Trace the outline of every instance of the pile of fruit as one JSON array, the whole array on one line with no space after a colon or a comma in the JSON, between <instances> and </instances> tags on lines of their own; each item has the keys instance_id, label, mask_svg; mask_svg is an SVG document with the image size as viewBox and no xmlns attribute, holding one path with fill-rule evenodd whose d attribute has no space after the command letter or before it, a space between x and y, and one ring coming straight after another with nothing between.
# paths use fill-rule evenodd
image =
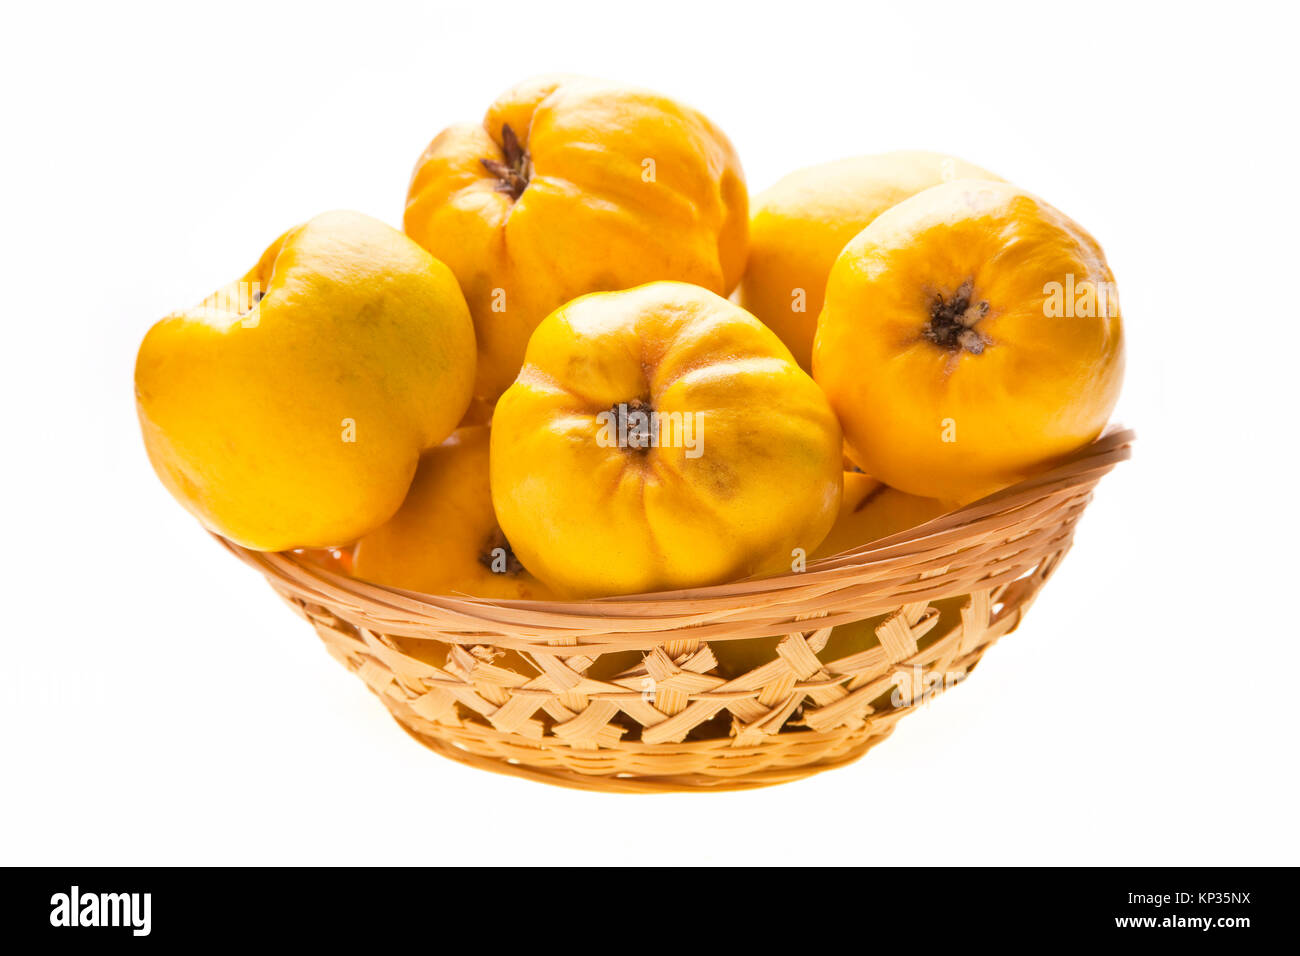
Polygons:
<instances>
[{"instance_id":1,"label":"pile of fruit","mask_svg":"<svg viewBox=\"0 0 1300 956\"><path fill-rule=\"evenodd\" d=\"M795 172L750 203L737 154L723 132L702 114L655 92L564 76L525 82L494 102L481 123L447 127L417 161L401 232L359 213L328 212L279 236L243 278L151 328L139 350L134 385L148 455L166 488L209 529L251 550L305 549L360 579L421 592L498 599L574 599L703 586L785 571L916 525L1042 470L1099 436L1117 399L1123 371L1123 332L1113 277L1097 242L1062 212L989 172L949 156L904 152L846 160Z\"/></svg>"}]
</instances>

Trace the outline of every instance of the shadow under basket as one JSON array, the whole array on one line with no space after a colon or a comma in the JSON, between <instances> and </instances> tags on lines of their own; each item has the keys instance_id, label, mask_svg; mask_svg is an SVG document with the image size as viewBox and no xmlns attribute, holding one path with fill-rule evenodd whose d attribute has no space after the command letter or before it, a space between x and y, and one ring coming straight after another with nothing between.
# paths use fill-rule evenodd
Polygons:
<instances>
[{"instance_id":1,"label":"shadow under basket","mask_svg":"<svg viewBox=\"0 0 1300 956\"><path fill-rule=\"evenodd\" d=\"M331 654L362 679L412 737L444 756L481 768L561 785L616 793L744 789L792 780L853 761L890 734L898 720L942 690L964 679L994 642L1013 630L1071 545L1074 528L1100 478L1130 454L1133 432L1115 428L1051 470L915 528L808 565L803 572L692 590L566 603L492 600L426 595L374 585L326 570L295 553L257 553L222 540L231 551L264 574L273 587L314 626Z\"/></svg>"}]
</instances>

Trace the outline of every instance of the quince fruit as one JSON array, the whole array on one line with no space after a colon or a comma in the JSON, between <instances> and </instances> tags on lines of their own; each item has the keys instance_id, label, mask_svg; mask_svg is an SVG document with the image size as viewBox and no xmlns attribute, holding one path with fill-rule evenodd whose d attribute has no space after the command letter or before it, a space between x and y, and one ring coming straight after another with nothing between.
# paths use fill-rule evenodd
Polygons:
<instances>
[{"instance_id":1,"label":"quince fruit","mask_svg":"<svg viewBox=\"0 0 1300 956\"><path fill-rule=\"evenodd\" d=\"M580 77L548 77L522 83L492 103L482 123L454 125L438 135L420 157L409 189L404 220L405 232L451 268L462 285L475 322L480 353L476 394L489 402L499 396L519 372L530 333L547 314L575 297L592 292L624 289L658 279L687 281L725 295L736 285L744 266L749 201L739 160L727 137L702 114L658 93Z\"/></svg>"},{"instance_id":2,"label":"quince fruit","mask_svg":"<svg viewBox=\"0 0 1300 956\"><path fill-rule=\"evenodd\" d=\"M899 492L860 472L845 472L842 503L832 529L814 553L814 557L829 557L922 524L942 514L946 510L940 502ZM723 675L729 678L738 677L775 659L777 646L784 637L775 636L731 641L715 641L710 644ZM879 616L834 627L818 657L825 663L841 659L879 645L875 630L887 617ZM966 602L966 597L953 597L934 602L941 618L922 641L921 646L947 632L960 621L960 609Z\"/></svg>"},{"instance_id":3,"label":"quince fruit","mask_svg":"<svg viewBox=\"0 0 1300 956\"><path fill-rule=\"evenodd\" d=\"M831 270L814 346L813 370L843 424L849 457L865 471L901 491L954 503L967 503L1024 478L1098 437L1118 398L1124 366L1123 329L1113 275L1097 242L1079 225L1043 201L1009 184L968 180L932 187L885 211L847 245Z\"/></svg>"},{"instance_id":4,"label":"quince fruit","mask_svg":"<svg viewBox=\"0 0 1300 956\"><path fill-rule=\"evenodd\" d=\"M353 575L376 583L431 594L455 594L497 599L543 600L551 597L550 591L523 568L498 525L493 509L489 484L490 429L485 426L461 427L441 445L424 453L404 504L388 522L358 540L353 551Z\"/></svg>"},{"instance_id":5,"label":"quince fruit","mask_svg":"<svg viewBox=\"0 0 1300 956\"><path fill-rule=\"evenodd\" d=\"M829 557L925 523L948 511L939 500L911 495L890 487L863 473L845 471L843 478L843 498L838 516L831 530L812 556L816 558Z\"/></svg>"},{"instance_id":6,"label":"quince fruit","mask_svg":"<svg viewBox=\"0 0 1300 956\"><path fill-rule=\"evenodd\" d=\"M833 524L841 497L841 433L824 395L794 361L774 333L737 306L705 289L677 282L657 282L627 291L587 295L558 309L540 324L530 340L523 370L496 406L492 424L491 489L499 523L526 567L561 594L579 596L620 594L709 585L790 567L794 548L810 554Z\"/></svg>"},{"instance_id":7,"label":"quince fruit","mask_svg":"<svg viewBox=\"0 0 1300 956\"><path fill-rule=\"evenodd\" d=\"M777 332L804 370L811 370L812 345L829 273L845 244L887 209L929 187L957 179L1000 179L986 170L955 157L920 151L902 151L844 159L795 171L754 198L750 227L748 264L738 290L740 304Z\"/></svg>"},{"instance_id":8,"label":"quince fruit","mask_svg":"<svg viewBox=\"0 0 1300 956\"><path fill-rule=\"evenodd\" d=\"M151 328L140 347L134 375L137 406L149 458L167 489L209 529L247 547L267 551L346 544L383 523L402 504L421 452L447 438L469 405L474 371L475 340L468 309L451 272L402 233L361 214L338 212L320 216L280 236L246 275L193 308L169 315Z\"/></svg>"}]
</instances>

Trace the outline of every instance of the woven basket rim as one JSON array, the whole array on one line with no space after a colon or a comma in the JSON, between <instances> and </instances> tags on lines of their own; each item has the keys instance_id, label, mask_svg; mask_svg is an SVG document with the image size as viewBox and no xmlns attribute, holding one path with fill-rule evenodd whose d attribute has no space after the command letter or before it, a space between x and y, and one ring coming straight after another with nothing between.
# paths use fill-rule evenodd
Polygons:
<instances>
[{"instance_id":1,"label":"woven basket rim","mask_svg":"<svg viewBox=\"0 0 1300 956\"><path fill-rule=\"evenodd\" d=\"M418 638L431 631L467 634L466 643L481 642L483 634L521 637L520 646L582 644L599 634L601 642L646 647L674 638L729 639L755 636L769 618L772 633L780 633L783 622L804 617L826 627L842 622L822 608L851 590L862 602L874 598L896 605L900 596L923 602L1012 581L1022 572L1014 546L1002 544L1002 552L981 553L985 540L1013 540L1021 526L1025 537L1046 533L1037 519L1048 509L1078 516L1099 479L1131 454L1134 431L1113 425L1095 441L1063 459L1051 469L918 526L833 556L809 561L804 571L752 578L701 588L569 601L502 600L458 595L431 595L381 585L328 570L293 552L256 552L213 534L224 547L265 575L284 596L326 608L362 627L382 623L386 632ZM965 579L951 569L953 555L967 549L974 556ZM698 627L716 624L717 632L699 632Z\"/></svg>"}]
</instances>

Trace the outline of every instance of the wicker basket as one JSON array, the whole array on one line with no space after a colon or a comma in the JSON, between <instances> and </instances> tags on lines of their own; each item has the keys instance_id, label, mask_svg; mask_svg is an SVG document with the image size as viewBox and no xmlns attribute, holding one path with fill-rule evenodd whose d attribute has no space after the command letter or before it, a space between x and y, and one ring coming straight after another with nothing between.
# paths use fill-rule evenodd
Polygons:
<instances>
[{"instance_id":1,"label":"wicker basket","mask_svg":"<svg viewBox=\"0 0 1300 956\"><path fill-rule=\"evenodd\" d=\"M570 603L513 602L425 595L378 586L329 572L293 553L257 553L223 541L232 552L263 573L278 592L314 625L330 653L362 679L411 735L438 753L475 766L569 787L626 792L748 788L792 780L854 760L889 734L897 721L934 693L966 676L996 639L1012 631L1067 550L1096 481L1130 453L1132 432L1114 429L1054 469L904 533L808 565L806 571L694 590ZM723 676L710 645L767 639L770 660L739 676ZM871 646L839 660L821 659L833 626L880 617ZM934 601L964 595L957 621L942 629ZM596 661L614 653L631 667L603 674Z\"/></svg>"}]
</instances>

